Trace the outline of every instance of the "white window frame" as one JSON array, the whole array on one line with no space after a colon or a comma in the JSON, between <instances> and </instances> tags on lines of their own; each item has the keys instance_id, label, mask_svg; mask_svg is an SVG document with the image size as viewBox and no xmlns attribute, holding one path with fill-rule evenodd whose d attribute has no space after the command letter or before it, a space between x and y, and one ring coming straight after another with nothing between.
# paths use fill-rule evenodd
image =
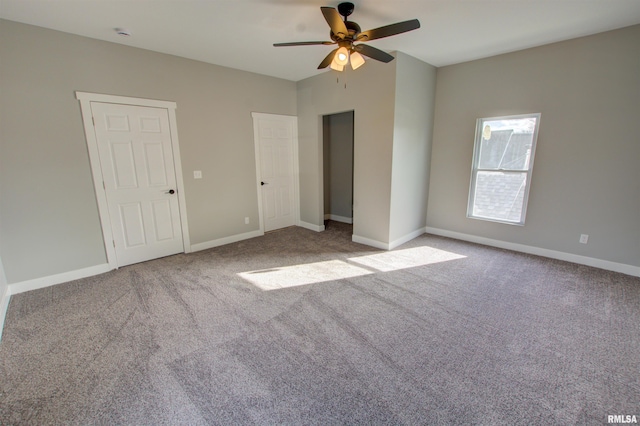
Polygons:
<instances>
[{"instance_id":1,"label":"white window frame","mask_svg":"<svg viewBox=\"0 0 640 426\"><path fill-rule=\"evenodd\" d=\"M474 151L472 165L471 179L467 210L467 218L502 223L506 224L524 226L525 222L533 168L536 147L540 122L541 113L525 114L495 117L478 118L476 122L476 129L474 143ZM518 119L522 118L536 118L536 123L532 139L532 143L528 169L522 170L503 168L498 169L492 168L479 168L480 153L482 145L484 122L491 121ZM522 174L526 174L526 181L520 221L512 221L504 219L475 215L473 213L473 209L475 202L476 184L476 180L478 172L515 173Z\"/></svg>"}]
</instances>

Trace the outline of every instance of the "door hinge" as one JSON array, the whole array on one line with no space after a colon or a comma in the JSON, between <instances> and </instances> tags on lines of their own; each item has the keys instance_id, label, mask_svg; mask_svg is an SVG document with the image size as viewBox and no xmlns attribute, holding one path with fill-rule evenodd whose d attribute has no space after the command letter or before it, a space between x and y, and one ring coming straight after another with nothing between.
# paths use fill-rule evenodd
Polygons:
<instances>
[{"instance_id":1,"label":"door hinge","mask_svg":"<svg viewBox=\"0 0 640 426\"><path fill-rule=\"evenodd\" d=\"M104 180L103 183L103 189L106 190L106 186Z\"/></svg>"},{"instance_id":2,"label":"door hinge","mask_svg":"<svg viewBox=\"0 0 640 426\"><path fill-rule=\"evenodd\" d=\"M94 128L95 126L95 117L92 116L92 121Z\"/></svg>"},{"instance_id":3,"label":"door hinge","mask_svg":"<svg viewBox=\"0 0 640 426\"><path fill-rule=\"evenodd\" d=\"M113 245L114 249L116 247L115 240L112 240Z\"/></svg>"}]
</instances>

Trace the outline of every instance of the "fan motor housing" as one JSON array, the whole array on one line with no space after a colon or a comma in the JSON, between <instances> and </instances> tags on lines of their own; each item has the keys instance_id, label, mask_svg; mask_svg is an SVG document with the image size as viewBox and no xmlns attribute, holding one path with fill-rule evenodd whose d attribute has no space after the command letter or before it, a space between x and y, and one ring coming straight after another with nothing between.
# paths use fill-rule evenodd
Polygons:
<instances>
[{"instance_id":1,"label":"fan motor housing","mask_svg":"<svg viewBox=\"0 0 640 426\"><path fill-rule=\"evenodd\" d=\"M347 28L349 33L347 37L344 38L349 39L354 40L361 31L361 27L356 23L351 21L345 21L345 25ZM330 31L330 37L333 41L337 41L341 40L332 32L334 31Z\"/></svg>"}]
</instances>

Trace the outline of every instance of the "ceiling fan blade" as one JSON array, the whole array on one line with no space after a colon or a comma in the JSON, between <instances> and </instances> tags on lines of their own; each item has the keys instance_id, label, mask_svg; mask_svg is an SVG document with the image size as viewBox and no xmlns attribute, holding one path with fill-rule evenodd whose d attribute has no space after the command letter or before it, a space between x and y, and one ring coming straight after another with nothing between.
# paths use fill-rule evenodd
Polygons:
<instances>
[{"instance_id":1,"label":"ceiling fan blade","mask_svg":"<svg viewBox=\"0 0 640 426\"><path fill-rule=\"evenodd\" d=\"M335 44L335 42L325 41L307 41L305 42L295 42L277 43L273 44L274 47L293 46L314 45L331 45Z\"/></svg>"},{"instance_id":2,"label":"ceiling fan blade","mask_svg":"<svg viewBox=\"0 0 640 426\"><path fill-rule=\"evenodd\" d=\"M336 9L332 7L320 7L325 19L330 27L332 31L338 38L343 39L348 35L348 30L340 15Z\"/></svg>"},{"instance_id":3,"label":"ceiling fan blade","mask_svg":"<svg viewBox=\"0 0 640 426\"><path fill-rule=\"evenodd\" d=\"M381 50L366 44L360 44L353 46L355 50L363 55L382 62L387 63L393 60L395 57Z\"/></svg>"},{"instance_id":4,"label":"ceiling fan blade","mask_svg":"<svg viewBox=\"0 0 640 426\"><path fill-rule=\"evenodd\" d=\"M328 54L320 64L317 69L321 69L325 68L331 64L336 53L339 48L336 48Z\"/></svg>"},{"instance_id":5,"label":"ceiling fan blade","mask_svg":"<svg viewBox=\"0 0 640 426\"><path fill-rule=\"evenodd\" d=\"M420 23L418 19L413 19L373 29L361 32L357 37L356 41L368 41L391 36L406 32L420 28Z\"/></svg>"}]
</instances>

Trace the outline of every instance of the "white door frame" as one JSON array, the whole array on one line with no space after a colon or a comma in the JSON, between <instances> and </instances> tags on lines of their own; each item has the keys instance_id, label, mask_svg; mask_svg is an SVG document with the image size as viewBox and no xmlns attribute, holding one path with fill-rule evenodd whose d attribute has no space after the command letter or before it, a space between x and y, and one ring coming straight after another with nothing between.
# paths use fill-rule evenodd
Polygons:
<instances>
[{"instance_id":1,"label":"white door frame","mask_svg":"<svg viewBox=\"0 0 640 426\"><path fill-rule=\"evenodd\" d=\"M287 121L292 124L293 134L293 158L294 180L294 205L295 225L300 226L300 221L299 170L298 145L298 131L297 116L292 116L252 112L254 135L254 143L256 170L256 183L258 203L259 220L260 232L264 233L264 226L263 207L261 181L261 161L259 137L259 128L258 123L260 118L269 119L281 119Z\"/></svg>"},{"instance_id":2,"label":"white door frame","mask_svg":"<svg viewBox=\"0 0 640 426\"><path fill-rule=\"evenodd\" d=\"M102 170L98 149L98 144L95 132L91 107L91 102L96 102L160 108L166 109L168 113L176 179L183 243L185 253L191 252L186 210L186 205L177 130L177 123L175 111L177 107L176 102L127 97L102 94L75 91L76 97L80 102L83 122L98 207L108 264L111 270L118 268L116 253L113 242L113 231L111 225L105 188L103 183Z\"/></svg>"}]
</instances>

